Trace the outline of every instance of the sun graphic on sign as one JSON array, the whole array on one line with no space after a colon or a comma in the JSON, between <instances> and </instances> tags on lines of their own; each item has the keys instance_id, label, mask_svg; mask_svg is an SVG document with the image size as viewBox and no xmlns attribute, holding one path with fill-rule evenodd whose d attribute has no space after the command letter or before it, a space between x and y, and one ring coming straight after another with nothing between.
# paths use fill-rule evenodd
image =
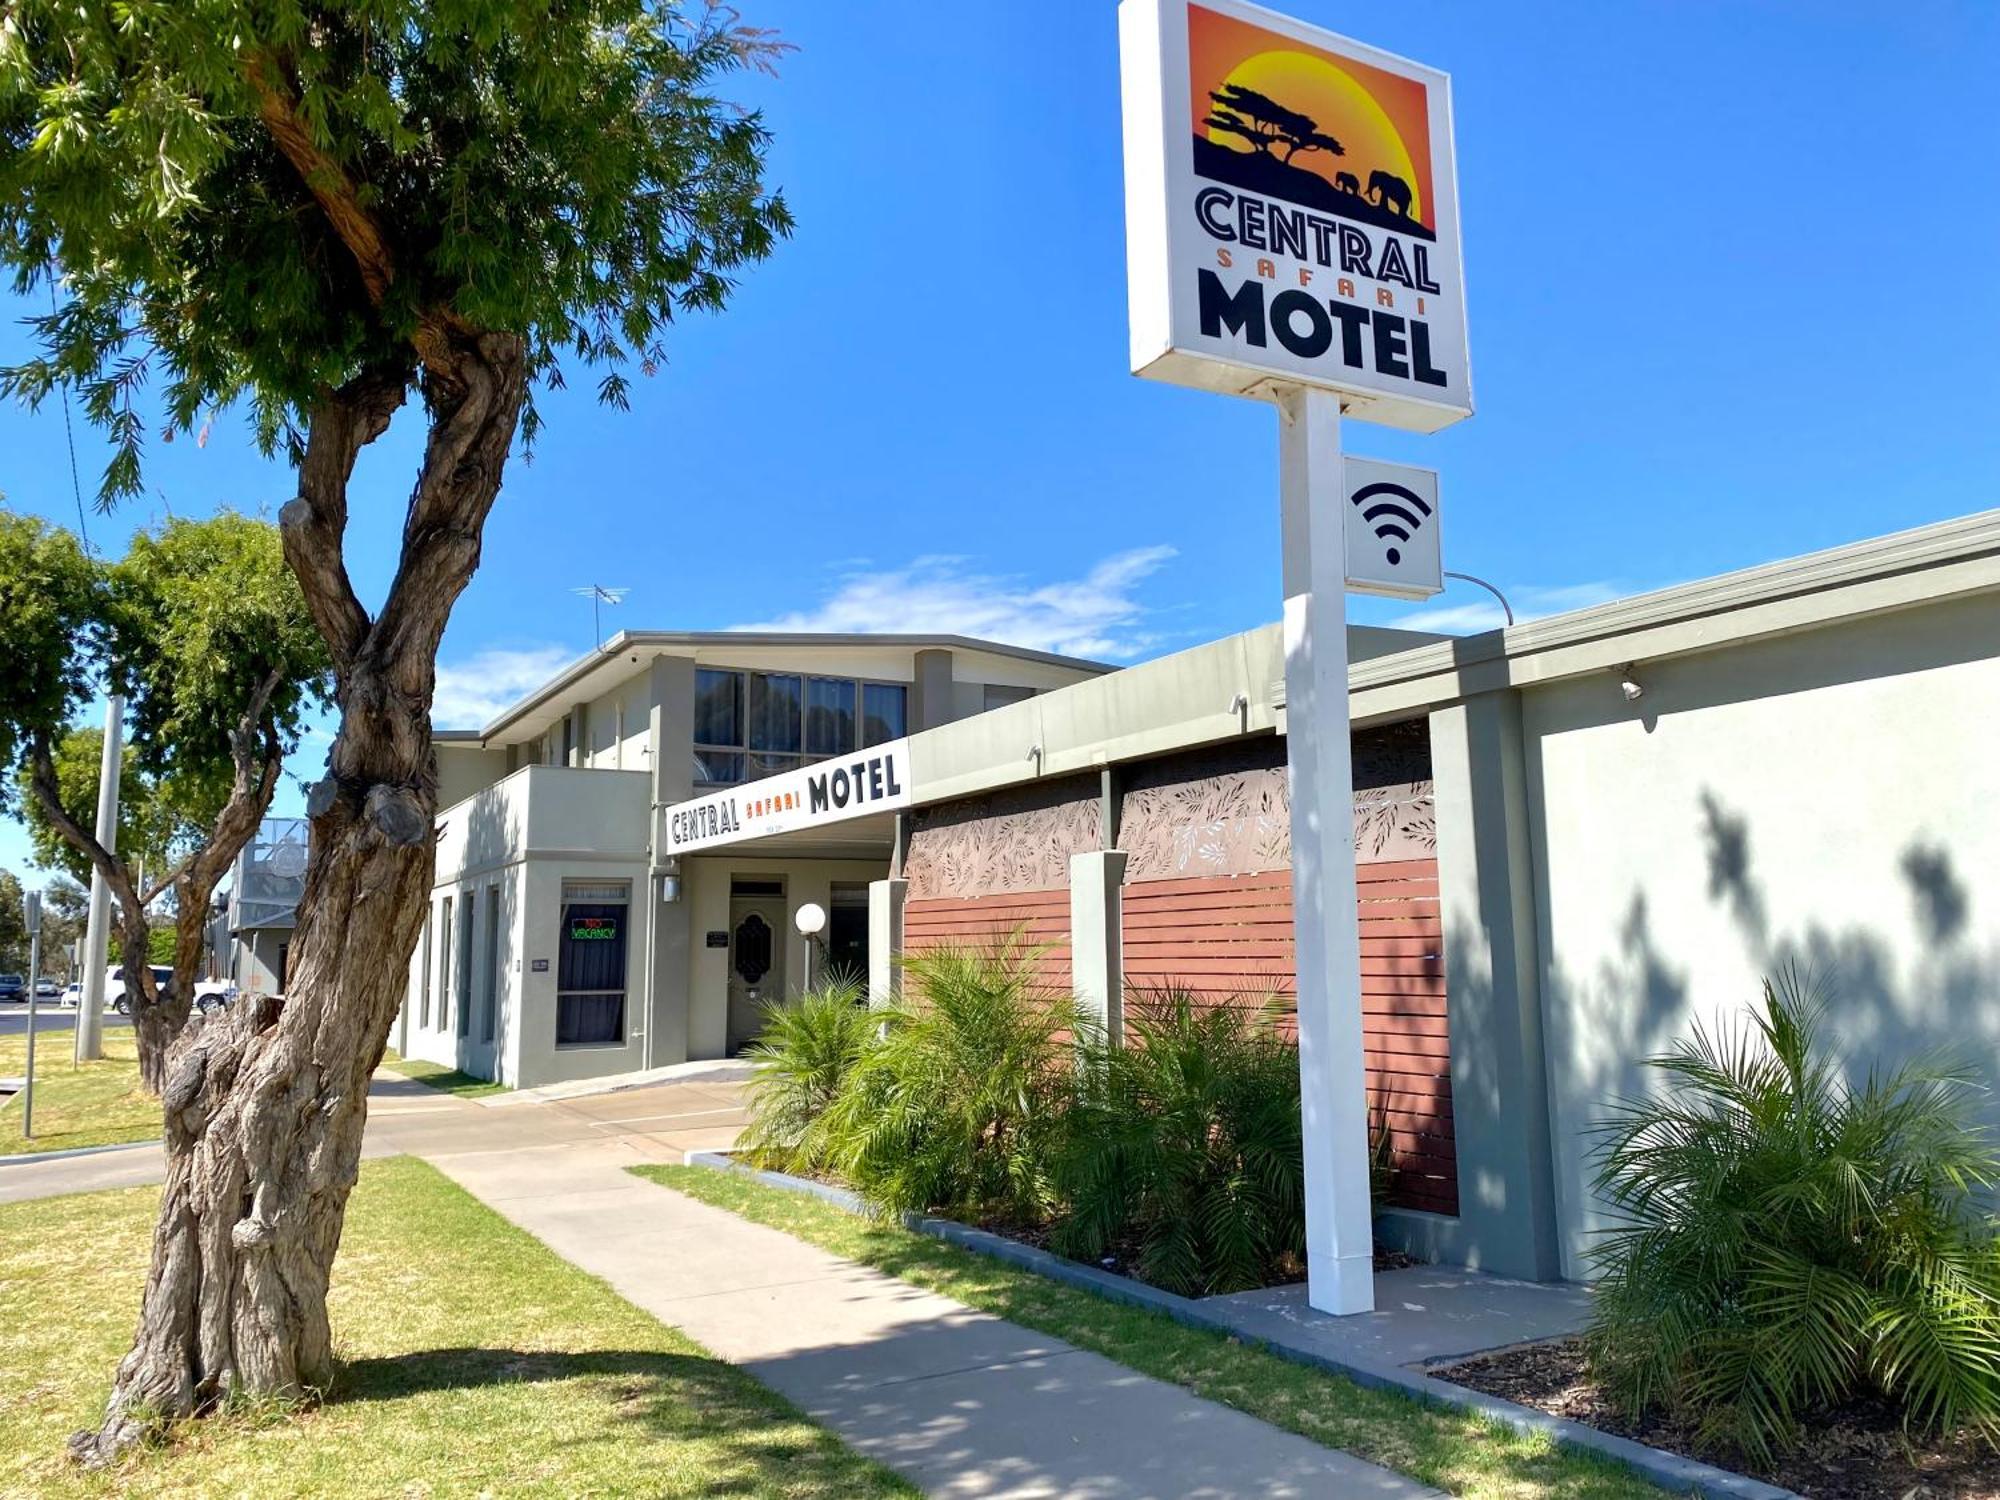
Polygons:
<instances>
[{"instance_id":1,"label":"sun graphic on sign","mask_svg":"<svg viewBox=\"0 0 2000 1500\"><path fill-rule=\"evenodd\" d=\"M1197 172L1258 191L1431 238L1435 230L1427 90L1422 82L1361 61L1302 44L1259 26L1197 6L1189 6L1190 78Z\"/></svg>"}]
</instances>

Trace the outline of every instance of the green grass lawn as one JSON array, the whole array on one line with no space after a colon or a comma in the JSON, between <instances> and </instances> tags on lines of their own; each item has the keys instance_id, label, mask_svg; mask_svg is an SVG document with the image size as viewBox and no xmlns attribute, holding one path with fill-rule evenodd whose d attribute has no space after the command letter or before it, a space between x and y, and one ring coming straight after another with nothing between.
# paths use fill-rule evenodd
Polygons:
<instances>
[{"instance_id":1,"label":"green grass lawn","mask_svg":"<svg viewBox=\"0 0 2000 1500\"><path fill-rule=\"evenodd\" d=\"M1468 1414L1433 1408L1287 1362L1219 1335L1185 1327L1160 1314L1120 1304L881 1221L857 1217L816 1199L766 1186L745 1176L702 1168L640 1165L634 1173L971 1306L1055 1336L1327 1445L1391 1468L1451 1494L1490 1500L1657 1500L1662 1492L1609 1460L1564 1452L1546 1438L1526 1436Z\"/></svg>"},{"instance_id":2,"label":"green grass lawn","mask_svg":"<svg viewBox=\"0 0 2000 1500\"><path fill-rule=\"evenodd\" d=\"M508 1086L434 1063L404 1058L390 1047L385 1052L382 1066L400 1075L445 1093L464 1098L478 1098L508 1091Z\"/></svg>"},{"instance_id":3,"label":"green grass lawn","mask_svg":"<svg viewBox=\"0 0 2000 1500\"><path fill-rule=\"evenodd\" d=\"M160 1105L138 1087L136 1041L129 1027L106 1028L103 1034L103 1059L78 1066L73 1063L73 1021L66 1019L55 1025L37 1027L33 1140L22 1138L22 1098L17 1094L0 1109L0 1155L49 1151L159 1139L162 1133ZM26 1035L0 1035L0 1075L18 1077L26 1071Z\"/></svg>"},{"instance_id":4,"label":"green grass lawn","mask_svg":"<svg viewBox=\"0 0 2000 1500\"><path fill-rule=\"evenodd\" d=\"M246 1411L188 1424L101 1474L76 1469L62 1453L69 1432L97 1422L113 1368L130 1343L158 1190L90 1194L1 1206L0 1210L0 1490L3 1496L706 1496L865 1497L914 1495L899 1479L857 1456L741 1371L724 1364L506 1222L423 1162L397 1158L367 1163L350 1208L330 1301L342 1368L326 1404L300 1412Z\"/></svg>"}]
</instances>

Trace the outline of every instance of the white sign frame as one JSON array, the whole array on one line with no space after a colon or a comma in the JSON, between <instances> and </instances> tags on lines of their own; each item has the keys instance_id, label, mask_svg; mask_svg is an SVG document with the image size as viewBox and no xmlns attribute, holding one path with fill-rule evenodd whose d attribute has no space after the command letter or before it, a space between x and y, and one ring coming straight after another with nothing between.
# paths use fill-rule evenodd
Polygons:
<instances>
[{"instance_id":1,"label":"white sign frame","mask_svg":"<svg viewBox=\"0 0 2000 1500\"><path fill-rule=\"evenodd\" d=\"M1145 378L1275 401L1288 386L1309 385L1339 392L1348 415L1412 431L1433 432L1469 416L1474 408L1467 332L1450 81L1445 73L1239 0L1121 0L1120 17L1131 369ZM1196 173L1189 36L1191 9L1273 33L1275 38L1417 84L1423 89L1434 235L1431 241L1384 226L1394 201L1343 189L1317 189L1351 206L1308 205L1248 186L1234 189ZM1215 225L1229 216L1211 195L1203 218L1196 205L1203 190L1282 209L1288 225L1303 211L1310 233L1297 256L1216 238ZM1219 320L1213 335L1202 332L1203 271L1233 299L1258 286L1258 318L1247 329ZM1370 253L1354 263L1343 259L1348 230L1370 241ZM1391 239L1398 241L1400 272L1389 280L1352 269L1387 270ZM1420 322L1427 348L1421 368L1412 349ZM1331 330L1326 351L1310 356L1294 351L1314 345ZM1356 157L1356 181L1370 166ZM1294 291L1280 311L1269 305ZM1445 384L1417 378L1420 368ZM1345 363L1356 350L1363 368ZM1420 248L1426 272L1415 271ZM1251 342L1261 325L1263 346Z\"/></svg>"},{"instance_id":2,"label":"white sign frame","mask_svg":"<svg viewBox=\"0 0 2000 1500\"><path fill-rule=\"evenodd\" d=\"M674 857L779 834L840 824L858 817L901 810L913 805L908 738L901 738L671 805L662 810L660 847L663 856Z\"/></svg>"},{"instance_id":3,"label":"white sign frame","mask_svg":"<svg viewBox=\"0 0 2000 1500\"><path fill-rule=\"evenodd\" d=\"M1440 487L1437 470L1344 454L1342 466L1342 500L1347 508L1345 531L1345 581L1348 592L1406 600L1425 600L1443 592Z\"/></svg>"}]
</instances>

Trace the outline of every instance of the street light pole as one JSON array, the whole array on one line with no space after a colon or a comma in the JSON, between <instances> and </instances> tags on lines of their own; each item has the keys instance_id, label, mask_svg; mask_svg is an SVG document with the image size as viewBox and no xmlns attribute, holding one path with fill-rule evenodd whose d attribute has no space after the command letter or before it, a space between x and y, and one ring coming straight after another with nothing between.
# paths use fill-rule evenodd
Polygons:
<instances>
[{"instance_id":1,"label":"street light pole","mask_svg":"<svg viewBox=\"0 0 2000 1500\"><path fill-rule=\"evenodd\" d=\"M110 892L101 870L92 870L81 993L75 1033L74 1060L79 1063L100 1059ZM124 699L113 694L108 701L102 754L96 824L96 839L107 852L116 853L119 793L122 764Z\"/></svg>"}]
</instances>

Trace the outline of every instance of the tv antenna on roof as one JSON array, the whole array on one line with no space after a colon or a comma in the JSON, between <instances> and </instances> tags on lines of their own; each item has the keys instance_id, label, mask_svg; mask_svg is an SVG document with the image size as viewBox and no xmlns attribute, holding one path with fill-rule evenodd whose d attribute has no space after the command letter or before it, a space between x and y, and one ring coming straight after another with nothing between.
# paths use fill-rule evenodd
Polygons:
<instances>
[{"instance_id":1,"label":"tv antenna on roof","mask_svg":"<svg viewBox=\"0 0 2000 1500\"><path fill-rule=\"evenodd\" d=\"M574 587L570 592L590 599L593 606L593 621L599 647L604 646L601 626L600 609L602 604L619 605L630 591L627 587L608 587L596 584Z\"/></svg>"}]
</instances>

